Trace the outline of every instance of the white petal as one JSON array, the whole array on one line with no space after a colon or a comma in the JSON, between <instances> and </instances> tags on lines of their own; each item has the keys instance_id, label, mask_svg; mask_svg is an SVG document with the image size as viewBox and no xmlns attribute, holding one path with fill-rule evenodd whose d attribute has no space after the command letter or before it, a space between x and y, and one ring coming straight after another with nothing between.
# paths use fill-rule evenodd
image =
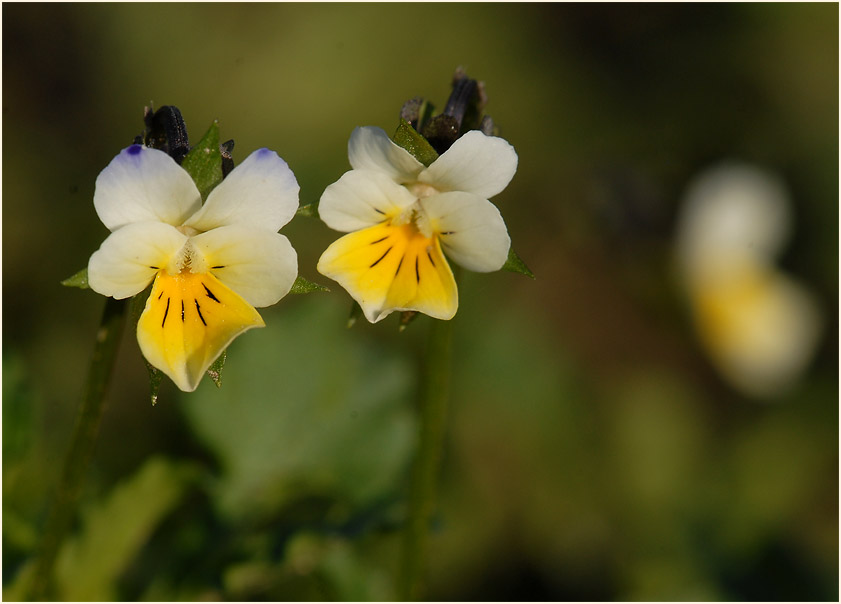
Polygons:
<instances>
[{"instance_id":1,"label":"white petal","mask_svg":"<svg viewBox=\"0 0 841 604\"><path fill-rule=\"evenodd\" d=\"M352 133L348 146L348 153L351 166L356 170L370 170L377 171L386 175L392 180L400 184L416 180L419 174L425 167L407 151L394 143L382 129L375 127L358 127Z\"/></svg>"},{"instance_id":2,"label":"white petal","mask_svg":"<svg viewBox=\"0 0 841 604\"><path fill-rule=\"evenodd\" d=\"M132 296L140 292L150 283L157 272L165 268L172 257L181 250L188 238L173 227L159 222L141 222L126 225L109 235L98 250L90 257L88 268L89 287L98 293L120 299Z\"/></svg>"},{"instance_id":3,"label":"white petal","mask_svg":"<svg viewBox=\"0 0 841 604\"><path fill-rule=\"evenodd\" d=\"M185 223L200 231L207 231L220 226L238 224L275 232L291 220L298 208L299 186L294 175L285 161L273 151L263 148L252 153L227 176L209 195L204 206Z\"/></svg>"},{"instance_id":4,"label":"white petal","mask_svg":"<svg viewBox=\"0 0 841 604\"><path fill-rule=\"evenodd\" d=\"M286 237L274 232L237 225L229 225L191 237L192 244L203 256L210 273L253 306L262 307L273 305L289 292L297 275L297 254Z\"/></svg>"},{"instance_id":5,"label":"white petal","mask_svg":"<svg viewBox=\"0 0 841 604\"><path fill-rule=\"evenodd\" d=\"M320 218L331 228L343 232L356 231L380 223L385 219L396 216L415 202L415 197L406 188L395 183L384 174L369 170L353 170L346 173L336 182L328 186L322 195L318 209Z\"/></svg>"},{"instance_id":6,"label":"white petal","mask_svg":"<svg viewBox=\"0 0 841 604\"><path fill-rule=\"evenodd\" d=\"M763 262L771 261L786 241L791 224L788 196L784 187L774 175L747 165L735 164L724 164L706 171L693 181L688 190L679 221L677 241L679 258L685 270L692 272L718 265L726 271L733 257L752 256Z\"/></svg>"},{"instance_id":7,"label":"white petal","mask_svg":"<svg viewBox=\"0 0 841 604\"><path fill-rule=\"evenodd\" d=\"M483 198L487 199L501 192L509 183L517 170L518 158L513 146L503 139L486 135L478 131L470 131L457 140L450 148L418 176L419 181L433 186L440 191L463 191L473 193Z\"/></svg>"},{"instance_id":8,"label":"white petal","mask_svg":"<svg viewBox=\"0 0 841 604\"><path fill-rule=\"evenodd\" d=\"M105 226L113 231L129 223L148 221L158 221L178 227L201 206L200 194L189 174L164 152L139 145L133 145L121 151L99 175L96 181L94 204L97 213Z\"/></svg>"},{"instance_id":9,"label":"white petal","mask_svg":"<svg viewBox=\"0 0 841 604\"><path fill-rule=\"evenodd\" d=\"M479 272L488 272L500 269L506 261L510 245L510 239L504 222L497 208L487 200L469 193L457 192L437 194L419 201L427 216L432 231L438 233L443 250L451 259L465 268Z\"/></svg>"}]
</instances>

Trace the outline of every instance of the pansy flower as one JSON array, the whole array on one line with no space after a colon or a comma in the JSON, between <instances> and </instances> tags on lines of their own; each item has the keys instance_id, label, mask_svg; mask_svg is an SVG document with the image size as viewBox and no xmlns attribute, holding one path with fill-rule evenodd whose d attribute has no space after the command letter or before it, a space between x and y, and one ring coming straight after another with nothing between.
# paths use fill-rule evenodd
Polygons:
<instances>
[{"instance_id":1,"label":"pansy flower","mask_svg":"<svg viewBox=\"0 0 841 604\"><path fill-rule=\"evenodd\" d=\"M349 160L353 169L325 189L319 204L319 216L332 229L348 233L330 245L318 261L318 271L342 285L361 307L366 318L373 324L395 311L418 311L438 319L451 319L458 309L458 291L447 257L468 270L488 272L500 269L507 260L510 240L505 224L498 210L488 199L501 192L515 175L518 159L514 148L503 139L474 131L467 132L427 167L406 150L394 143L381 128L362 127L354 130L349 142Z\"/></svg>"},{"instance_id":2,"label":"pansy flower","mask_svg":"<svg viewBox=\"0 0 841 604\"><path fill-rule=\"evenodd\" d=\"M207 369L236 336L249 328L265 326L255 307L272 306L289 292L297 274L297 255L287 238L277 232L297 211L299 186L289 167L274 151L263 149L253 152L210 192L204 204L192 177L164 152L136 144L124 149L97 177L94 199L96 213L111 233L89 260L88 271L89 286L96 292L119 299L135 296L153 282L152 290L136 328L141 351L149 363L163 372L183 391L194 391Z\"/></svg>"},{"instance_id":3,"label":"pansy flower","mask_svg":"<svg viewBox=\"0 0 841 604\"><path fill-rule=\"evenodd\" d=\"M769 173L747 165L725 164L708 170L695 179L688 190L678 226L677 248L678 258L699 338L716 366L726 379L745 394L757 397L775 396L792 384L803 372L814 353L821 329L820 313L813 295L800 283L779 269L775 261L789 234L791 223L788 194L781 183Z\"/></svg>"}]
</instances>

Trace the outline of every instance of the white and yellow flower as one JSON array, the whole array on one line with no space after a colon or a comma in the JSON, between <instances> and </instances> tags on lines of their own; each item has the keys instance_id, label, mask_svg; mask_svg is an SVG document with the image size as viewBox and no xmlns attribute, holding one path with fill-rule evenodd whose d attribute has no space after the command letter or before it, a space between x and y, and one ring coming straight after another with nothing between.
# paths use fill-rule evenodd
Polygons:
<instances>
[{"instance_id":1,"label":"white and yellow flower","mask_svg":"<svg viewBox=\"0 0 841 604\"><path fill-rule=\"evenodd\" d=\"M820 333L821 321L816 302L810 292L776 267L776 258L788 236L791 223L787 195L781 184L767 173L748 166L729 164L714 168L695 179L688 192L678 227L677 253L682 275L688 294L699 339L722 375L737 388L749 396L768 397L780 393L797 379L813 355Z\"/></svg>"},{"instance_id":2,"label":"white and yellow flower","mask_svg":"<svg viewBox=\"0 0 841 604\"><path fill-rule=\"evenodd\" d=\"M505 140L475 131L466 133L428 167L392 141L383 130L371 126L354 129L349 142L349 159L352 169L325 190L319 204L319 216L332 229L348 233L329 246L318 262L318 272L340 283L360 305L366 318L373 324L395 311L414 310L439 319L451 319L457 311L458 295L455 280L444 254L463 267L477 272L488 272L500 269L507 259L510 241L505 224L498 210L488 199L502 191L515 175L518 159L514 148Z\"/></svg>"},{"instance_id":3,"label":"white and yellow flower","mask_svg":"<svg viewBox=\"0 0 841 604\"><path fill-rule=\"evenodd\" d=\"M90 288L101 294L121 299L138 294L155 281L137 327L138 342L147 362L166 373L182 391L194 391L208 368L235 337L247 329L265 325L255 308L273 305L289 292L297 274L297 255L286 237L276 232L293 218L298 206L298 183L286 163L274 152L263 148L251 154L209 194L203 206L199 191L188 173L164 152L137 144L124 149L97 177L94 201L96 212L111 233L89 260L88 273Z\"/></svg>"}]
</instances>

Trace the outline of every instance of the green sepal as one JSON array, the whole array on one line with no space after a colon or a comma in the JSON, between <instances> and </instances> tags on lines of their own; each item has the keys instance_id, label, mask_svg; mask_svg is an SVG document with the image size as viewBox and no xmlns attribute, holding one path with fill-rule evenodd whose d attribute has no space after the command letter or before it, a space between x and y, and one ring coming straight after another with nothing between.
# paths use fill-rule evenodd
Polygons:
<instances>
[{"instance_id":1,"label":"green sepal","mask_svg":"<svg viewBox=\"0 0 841 604\"><path fill-rule=\"evenodd\" d=\"M141 292L133 297L130 302L129 316L134 332L136 333L138 320L145 309L146 303L151 292L154 281ZM150 390L150 401L153 406L157 403L159 390L163 377L163 372L153 366L144 358L143 360L149 374Z\"/></svg>"},{"instance_id":2,"label":"green sepal","mask_svg":"<svg viewBox=\"0 0 841 604\"><path fill-rule=\"evenodd\" d=\"M182 166L192 177L204 201L215 186L223 180L222 165L222 157L220 147L220 141L218 121L214 121L200 142L191 148L189 152L184 158Z\"/></svg>"},{"instance_id":3,"label":"green sepal","mask_svg":"<svg viewBox=\"0 0 841 604\"><path fill-rule=\"evenodd\" d=\"M352 304L346 327L349 328L353 327L359 318L359 317L363 316L363 311L360 305L355 301Z\"/></svg>"},{"instance_id":4,"label":"green sepal","mask_svg":"<svg viewBox=\"0 0 841 604\"><path fill-rule=\"evenodd\" d=\"M520 257L516 253L512 246L509 250L508 257L505 263L500 269L521 274L533 279L535 279L535 276Z\"/></svg>"},{"instance_id":5,"label":"green sepal","mask_svg":"<svg viewBox=\"0 0 841 604\"><path fill-rule=\"evenodd\" d=\"M296 213L296 216L301 216L318 219L320 218L318 211L319 200L311 203L299 207Z\"/></svg>"},{"instance_id":6,"label":"green sepal","mask_svg":"<svg viewBox=\"0 0 841 604\"><path fill-rule=\"evenodd\" d=\"M60 284L67 287L76 287L82 289L89 289L88 276L88 271L86 267L68 278L61 281Z\"/></svg>"},{"instance_id":7,"label":"green sepal","mask_svg":"<svg viewBox=\"0 0 841 604\"><path fill-rule=\"evenodd\" d=\"M206 373L218 388L221 388L221 373L225 363L227 354L227 350L223 350L219 357L211 364Z\"/></svg>"},{"instance_id":8,"label":"green sepal","mask_svg":"<svg viewBox=\"0 0 841 604\"><path fill-rule=\"evenodd\" d=\"M438 158L438 154L428 141L411 126L405 119L401 119L400 124L392 138L394 143L407 150L410 154L427 167Z\"/></svg>"},{"instance_id":9,"label":"green sepal","mask_svg":"<svg viewBox=\"0 0 841 604\"><path fill-rule=\"evenodd\" d=\"M420 313L417 311L403 311L400 313L399 332L403 332L417 317Z\"/></svg>"},{"instance_id":10,"label":"green sepal","mask_svg":"<svg viewBox=\"0 0 841 604\"><path fill-rule=\"evenodd\" d=\"M159 391L163 376L163 372L153 366L144 359L144 362L148 370L150 383L150 398L152 406L155 406L158 400Z\"/></svg>"},{"instance_id":11,"label":"green sepal","mask_svg":"<svg viewBox=\"0 0 841 604\"><path fill-rule=\"evenodd\" d=\"M327 292L331 291L327 287L310 281L299 275L296 279L291 288L290 293L295 294L303 294L315 292Z\"/></svg>"}]
</instances>

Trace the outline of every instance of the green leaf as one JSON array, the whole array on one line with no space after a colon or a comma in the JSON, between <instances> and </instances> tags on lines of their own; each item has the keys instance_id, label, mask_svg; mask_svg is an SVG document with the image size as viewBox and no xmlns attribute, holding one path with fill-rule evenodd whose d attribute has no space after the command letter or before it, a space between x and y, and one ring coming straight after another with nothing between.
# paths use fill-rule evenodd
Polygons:
<instances>
[{"instance_id":1,"label":"green leaf","mask_svg":"<svg viewBox=\"0 0 841 604\"><path fill-rule=\"evenodd\" d=\"M319 200L311 203L299 207L295 215L318 219L320 218L318 211Z\"/></svg>"},{"instance_id":2,"label":"green leaf","mask_svg":"<svg viewBox=\"0 0 841 604\"><path fill-rule=\"evenodd\" d=\"M420 162L427 167L438 158L438 154L425 138L418 133L407 120L401 119L401 122L392 138L393 142L407 150Z\"/></svg>"},{"instance_id":3,"label":"green leaf","mask_svg":"<svg viewBox=\"0 0 841 604\"><path fill-rule=\"evenodd\" d=\"M76 287L82 289L87 289L89 288L87 268L84 268L65 280L61 281L61 285L68 287Z\"/></svg>"},{"instance_id":4,"label":"green leaf","mask_svg":"<svg viewBox=\"0 0 841 604\"><path fill-rule=\"evenodd\" d=\"M217 388L221 388L221 373L225 363L227 354L227 350L223 350L219 357L214 361L208 369L207 373L210 378L215 384Z\"/></svg>"},{"instance_id":5,"label":"green leaf","mask_svg":"<svg viewBox=\"0 0 841 604\"><path fill-rule=\"evenodd\" d=\"M115 590L119 579L129 567L153 532L182 499L188 485L197 476L194 466L173 464L160 456L148 460L133 476L114 487L105 499L94 504L83 513L82 529L79 535L63 544L56 563L56 581L61 601L115 601L119 595Z\"/></svg>"},{"instance_id":6,"label":"green leaf","mask_svg":"<svg viewBox=\"0 0 841 604\"><path fill-rule=\"evenodd\" d=\"M414 413L410 403L414 389L412 356L388 346L377 347L347 331L335 329L345 316L345 309L326 297L320 297L311 304L299 305L275 316L247 346L237 347L236 361L226 366L226 376L237 388L205 389L200 397L184 397L182 408L194 433L215 453L224 469L214 487L220 511L229 518L266 518L306 494L360 506L370 505L401 488L413 448L415 430Z\"/></svg>"},{"instance_id":7,"label":"green leaf","mask_svg":"<svg viewBox=\"0 0 841 604\"><path fill-rule=\"evenodd\" d=\"M536 277L523 261L511 247L509 250L508 258L502 268L504 270L521 274L533 279Z\"/></svg>"},{"instance_id":8,"label":"green leaf","mask_svg":"<svg viewBox=\"0 0 841 604\"><path fill-rule=\"evenodd\" d=\"M182 162L182 167L190 174L200 192L203 201L205 200L214 187L222 181L222 157L219 144L219 132L218 121L214 121L200 142L191 149Z\"/></svg>"},{"instance_id":9,"label":"green leaf","mask_svg":"<svg viewBox=\"0 0 841 604\"><path fill-rule=\"evenodd\" d=\"M299 275L296 279L290 291L293 294L303 294L315 292L327 292L331 291L327 287L310 281Z\"/></svg>"}]
</instances>

